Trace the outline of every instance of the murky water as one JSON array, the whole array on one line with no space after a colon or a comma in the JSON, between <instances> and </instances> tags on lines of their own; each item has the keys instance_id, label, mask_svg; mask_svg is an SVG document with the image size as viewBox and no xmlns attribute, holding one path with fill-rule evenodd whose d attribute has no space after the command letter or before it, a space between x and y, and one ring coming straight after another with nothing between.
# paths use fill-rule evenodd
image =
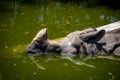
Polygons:
<instances>
[{"instance_id":1,"label":"murky water","mask_svg":"<svg viewBox=\"0 0 120 80\"><path fill-rule=\"evenodd\" d=\"M115 22L120 20L120 10L117 10L111 9L105 6L100 5L92 6L88 6L88 3L83 3L79 4L73 3L66 3L62 2L55 0L57 1L42 3L38 3L30 4L13 1L6 2L2 1L0 1L1 8L0 9L0 63L0 80L120 80L120 57L114 56L100 56L96 58L87 57L83 57L77 56L72 58L70 57L53 54L44 56L36 57L28 57L25 53L24 51L26 47L30 42L38 31L43 28L48 28L48 34L50 39L60 38L65 36L72 31L85 29L91 27L96 27L104 25L110 23ZM5 4L7 5L2 5Z\"/></svg>"}]
</instances>

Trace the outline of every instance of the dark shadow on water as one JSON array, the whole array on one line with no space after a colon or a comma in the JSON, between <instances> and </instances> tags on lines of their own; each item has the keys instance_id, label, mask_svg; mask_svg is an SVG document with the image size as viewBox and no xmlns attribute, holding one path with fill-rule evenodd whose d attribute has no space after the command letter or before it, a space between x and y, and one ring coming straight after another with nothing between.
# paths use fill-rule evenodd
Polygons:
<instances>
[{"instance_id":1,"label":"dark shadow on water","mask_svg":"<svg viewBox=\"0 0 120 80\"><path fill-rule=\"evenodd\" d=\"M20 4L29 4L34 5L32 4L37 5L44 5L42 4L47 5L50 3L57 2L66 4L70 4L71 6L71 4L82 8L89 8L93 7L102 6L104 5L110 7L108 8L116 9L120 9L119 0L18 0L20 1L14 0L1 0L0 3L0 11L12 10L16 5L19 5L14 3L16 3L16 2Z\"/></svg>"},{"instance_id":2,"label":"dark shadow on water","mask_svg":"<svg viewBox=\"0 0 120 80\"><path fill-rule=\"evenodd\" d=\"M111 8L116 9L120 9L120 4L119 6L120 0L98 0L99 2L100 3L104 5L106 5Z\"/></svg>"},{"instance_id":3,"label":"dark shadow on water","mask_svg":"<svg viewBox=\"0 0 120 80\"><path fill-rule=\"evenodd\" d=\"M23 2L31 4L39 3L43 4L47 4L51 2L58 2L68 4L74 4L78 6L81 6L85 8L95 7L96 6L105 5L111 8L116 9L120 9L119 1L120 2L119 0L23 0Z\"/></svg>"}]
</instances>

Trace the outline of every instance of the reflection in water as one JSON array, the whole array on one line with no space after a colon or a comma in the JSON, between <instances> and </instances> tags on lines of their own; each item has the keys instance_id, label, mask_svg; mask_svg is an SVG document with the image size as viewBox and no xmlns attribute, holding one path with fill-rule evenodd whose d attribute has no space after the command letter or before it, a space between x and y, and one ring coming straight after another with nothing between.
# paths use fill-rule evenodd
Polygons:
<instances>
[{"instance_id":1,"label":"reflection in water","mask_svg":"<svg viewBox=\"0 0 120 80\"><path fill-rule=\"evenodd\" d=\"M46 55L47 58L45 60L46 63L54 61L65 60L69 61L78 66L82 66L81 65L88 67L95 68L95 66L93 65L91 65L84 62L87 61L89 59L91 58L85 58L82 60L78 60L73 58L69 56L64 57L66 56L62 57L64 56L59 57L61 56L58 57L56 54L56 56L52 55L54 56L48 55L50 56ZM37 68L42 70L46 70L46 68L41 65L38 57L38 59L37 59L33 56L29 56L29 57L34 64L35 64ZM69 64L65 63L65 66ZM56 57L57 57L57 58L56 59Z\"/></svg>"},{"instance_id":2,"label":"reflection in water","mask_svg":"<svg viewBox=\"0 0 120 80\"><path fill-rule=\"evenodd\" d=\"M57 7L54 8L59 9L60 9L61 5L61 3L59 2L55 2L55 6Z\"/></svg>"},{"instance_id":3,"label":"reflection in water","mask_svg":"<svg viewBox=\"0 0 120 80\"><path fill-rule=\"evenodd\" d=\"M52 61L57 62L59 62L61 60L65 61L63 60L71 62L77 66L85 66L91 68L96 68L95 65L88 63L90 64L86 63L86 62L90 60L95 60L95 58L93 57L88 57L84 58L86 57L82 58L82 57L74 59L76 58L68 56L67 55L65 56L63 56L51 54L47 55L44 55L45 60L44 61L45 63L54 62ZM41 60L40 62L40 55L38 59L38 57L30 56L29 57L31 60L36 66L38 68L42 70L48 70L40 64ZM102 58L110 60L120 61L120 59L119 58L115 58L111 56L98 56L97 59ZM69 63L65 63L65 66L69 65L67 64Z\"/></svg>"},{"instance_id":4,"label":"reflection in water","mask_svg":"<svg viewBox=\"0 0 120 80\"><path fill-rule=\"evenodd\" d=\"M86 19L89 20L90 18L89 14L86 14Z\"/></svg>"},{"instance_id":5,"label":"reflection in water","mask_svg":"<svg viewBox=\"0 0 120 80\"><path fill-rule=\"evenodd\" d=\"M13 11L14 15L13 13L13 18L10 19L10 24L12 27L15 23L16 18L18 14L18 11L19 5L17 1L13 1Z\"/></svg>"},{"instance_id":6,"label":"reflection in water","mask_svg":"<svg viewBox=\"0 0 120 80\"><path fill-rule=\"evenodd\" d=\"M29 57L33 63L37 66L37 68L42 70L46 70L47 69L39 64L41 63L38 63L38 60L34 60L36 59L32 56L29 56Z\"/></svg>"},{"instance_id":7,"label":"reflection in water","mask_svg":"<svg viewBox=\"0 0 120 80\"><path fill-rule=\"evenodd\" d=\"M120 57L118 58L116 58L112 56L99 56L96 58L102 58L111 60L120 61Z\"/></svg>"},{"instance_id":8,"label":"reflection in water","mask_svg":"<svg viewBox=\"0 0 120 80\"><path fill-rule=\"evenodd\" d=\"M102 14L102 15L99 16L100 20L101 21L106 20L111 23L118 21L116 17L112 16L108 16L107 14L107 16Z\"/></svg>"},{"instance_id":9,"label":"reflection in water","mask_svg":"<svg viewBox=\"0 0 120 80\"><path fill-rule=\"evenodd\" d=\"M109 19L108 19L111 23L117 21L117 19L113 16L109 16Z\"/></svg>"},{"instance_id":10,"label":"reflection in water","mask_svg":"<svg viewBox=\"0 0 120 80\"><path fill-rule=\"evenodd\" d=\"M46 57L44 61L45 63L49 63L50 62L55 61L59 62L59 60L66 60L73 63L74 64L78 66L84 66L92 68L97 68L95 66L87 63L85 62L89 60L95 59L95 57L91 57L87 56L88 57L83 57L79 56L79 58L75 59L76 56L71 54L72 55L68 54L70 55L65 54L67 55L58 55L50 54L48 55L43 55ZM15 56L17 58L23 57L19 55L21 54L19 53L23 53L27 45L18 45L14 47L13 46L12 50L14 54L12 55ZM30 55L29 57L33 64L35 64L37 68L42 70L46 70L46 68L41 65L38 57L42 57L43 56L38 56L36 59L36 56L32 55L34 56ZM97 59L101 58L104 59L102 58L110 60L120 61L120 58L116 58L111 56L97 56ZM69 64L65 63L65 66ZM15 64L14 64L15 66L17 65Z\"/></svg>"},{"instance_id":11,"label":"reflection in water","mask_svg":"<svg viewBox=\"0 0 120 80\"><path fill-rule=\"evenodd\" d=\"M44 22L44 15L42 14L41 13L38 17L38 21L39 23Z\"/></svg>"},{"instance_id":12,"label":"reflection in water","mask_svg":"<svg viewBox=\"0 0 120 80\"><path fill-rule=\"evenodd\" d=\"M70 57L62 57L62 59L65 59L77 65L83 65L88 67L95 68L95 66L93 65L87 64L84 62L90 58L84 58L81 62L80 60L76 60Z\"/></svg>"},{"instance_id":13,"label":"reflection in water","mask_svg":"<svg viewBox=\"0 0 120 80\"><path fill-rule=\"evenodd\" d=\"M104 20L104 15L102 15L99 17L101 22L102 21Z\"/></svg>"},{"instance_id":14,"label":"reflection in water","mask_svg":"<svg viewBox=\"0 0 120 80\"><path fill-rule=\"evenodd\" d=\"M118 10L111 10L102 6L93 6L89 7L88 0L86 0L82 3L83 0L68 0L74 3L62 3L65 1L69 1L67 0L55 0L52 2L51 0L47 0L49 2L45 4L41 3L33 4L20 3L16 1L13 1L12 5L10 10L6 11L0 11L0 47L1 51L0 58L0 80L11 80L9 79L16 80L40 80L38 79L45 80L55 80L53 79L60 80L109 80L114 78L115 77L119 80L120 62L119 58L108 57L104 56L96 58L84 57L75 56L71 55L69 56L53 55L53 54L42 56L37 57L29 56L31 57L26 57L24 51L27 45L31 41L38 30L44 28L44 27L48 28L49 35L50 39L52 39L62 37L66 36L69 33L76 30L80 30L85 29L89 27L95 27L104 25L109 23L114 22L120 19L120 11ZM77 1L80 3L75 3L75 1ZM39 0L44 2L45 0ZM27 0L25 1L29 1L31 0Z\"/></svg>"},{"instance_id":15,"label":"reflection in water","mask_svg":"<svg viewBox=\"0 0 120 80\"><path fill-rule=\"evenodd\" d=\"M93 65L87 64L84 62L90 59L92 59L92 57L87 57L82 59L84 60L79 60L81 59L77 60L73 58L76 56L72 55L74 56L70 55L64 55L58 56L60 55L49 54L51 55L44 55L47 57L45 61L45 62L56 61L63 60L67 60L73 63L74 64L80 66L78 65L83 65L88 67L95 68L95 66ZM25 49L27 45L18 45L12 48L14 50L12 50L14 54L12 55L15 56L17 58L22 57L20 54L24 52ZM40 65L39 60L38 60L33 56L35 55L32 56L31 54L29 57L31 60L37 67L38 68L42 70L46 70L46 68L44 68L44 67ZM11 51L11 50L10 49L10 51ZM81 56L81 58L82 58L82 57ZM18 53L19 53L19 54L18 54Z\"/></svg>"}]
</instances>

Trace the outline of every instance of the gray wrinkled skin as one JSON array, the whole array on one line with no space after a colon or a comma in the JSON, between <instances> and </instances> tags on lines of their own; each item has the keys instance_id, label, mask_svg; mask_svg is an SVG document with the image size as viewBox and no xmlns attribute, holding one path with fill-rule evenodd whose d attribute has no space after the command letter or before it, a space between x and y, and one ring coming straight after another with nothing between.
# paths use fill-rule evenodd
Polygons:
<instances>
[{"instance_id":1,"label":"gray wrinkled skin","mask_svg":"<svg viewBox=\"0 0 120 80\"><path fill-rule=\"evenodd\" d=\"M41 55L42 54L55 53L72 54L76 54L76 53L80 54L91 55L93 56L99 54L103 54L101 53L106 54L104 53L109 54L113 53L117 55L120 55L120 29L109 32L107 32L104 30L97 31L96 29L91 28L89 29L88 29L80 31L75 31L67 35L65 39L63 40L57 41L49 40L47 36L47 29L44 29L40 30L33 40L28 46L26 49L26 52L32 54L37 54Z\"/></svg>"}]
</instances>

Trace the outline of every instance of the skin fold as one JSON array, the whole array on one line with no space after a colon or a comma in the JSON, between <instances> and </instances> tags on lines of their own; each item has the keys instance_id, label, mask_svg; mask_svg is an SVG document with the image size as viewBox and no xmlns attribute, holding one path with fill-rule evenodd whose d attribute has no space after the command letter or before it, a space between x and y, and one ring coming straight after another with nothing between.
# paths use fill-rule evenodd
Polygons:
<instances>
[{"instance_id":1,"label":"skin fold","mask_svg":"<svg viewBox=\"0 0 120 80\"><path fill-rule=\"evenodd\" d=\"M120 54L120 47L119 49L120 45L120 29L115 30L107 32L105 30L101 30L97 31L97 30L92 28L80 31L75 31L68 34L65 38L65 39L57 41L53 40L49 40L48 37L47 30L46 28L41 30L40 30L32 41L28 46L26 49L26 53L31 54L41 54L39 55L44 54L52 53L65 54L78 54L93 55L102 54L100 53L105 54Z\"/></svg>"}]
</instances>

